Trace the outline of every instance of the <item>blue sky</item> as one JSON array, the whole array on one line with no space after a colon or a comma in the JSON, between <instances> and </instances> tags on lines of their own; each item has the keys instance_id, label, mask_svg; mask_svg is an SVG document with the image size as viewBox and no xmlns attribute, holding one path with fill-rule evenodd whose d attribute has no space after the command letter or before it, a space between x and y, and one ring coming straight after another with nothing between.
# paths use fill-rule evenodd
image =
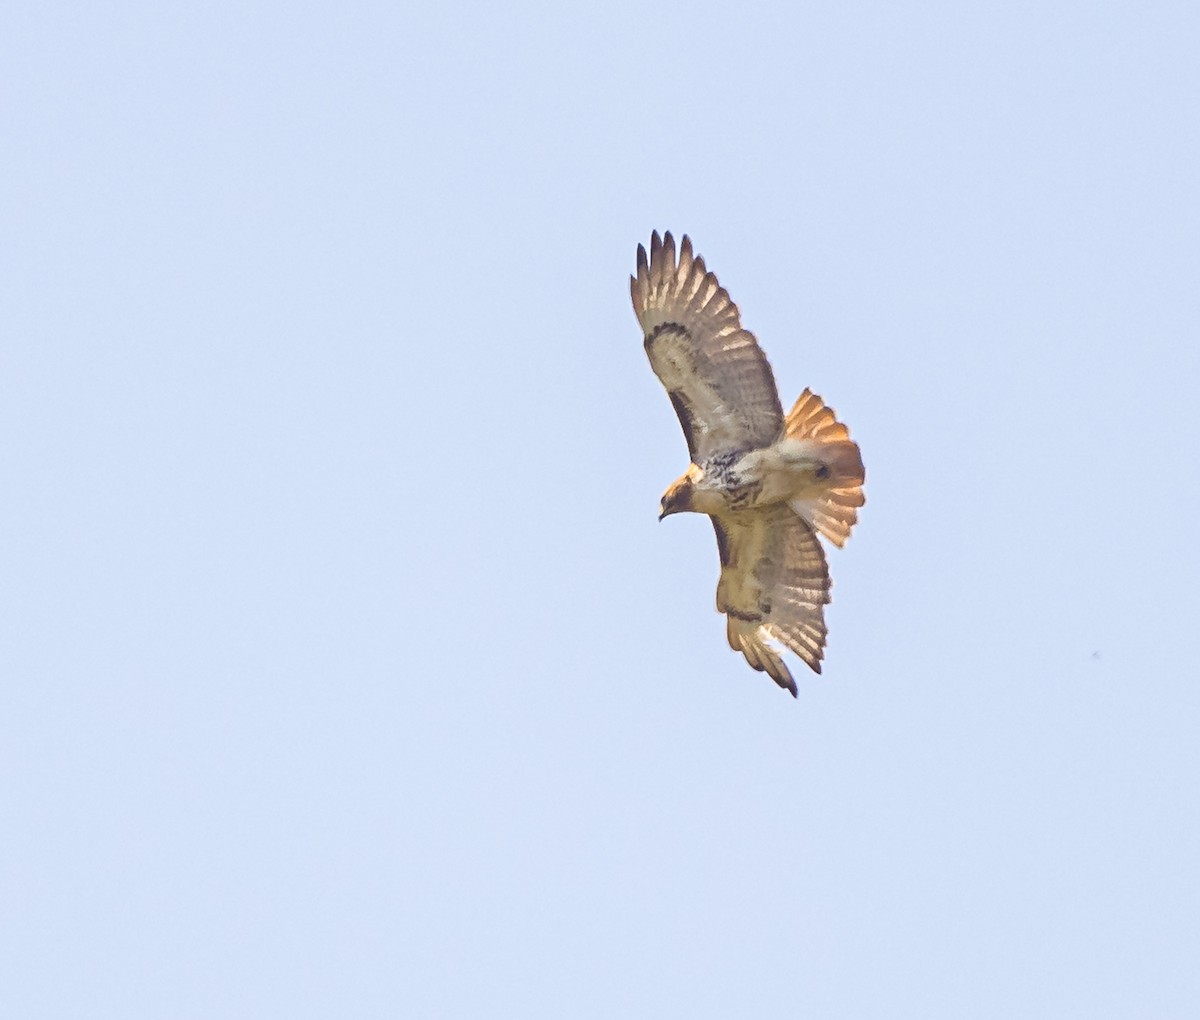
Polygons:
<instances>
[{"instance_id":1,"label":"blue sky","mask_svg":"<svg viewBox=\"0 0 1200 1020\"><path fill-rule=\"evenodd\" d=\"M144 4L35 4L5 13L0 37L2 160L0 612L0 1012L21 1017L1192 1017L1200 1007L1200 688L1196 659L1195 447L1200 438L1199 16L1185 4L560 5ZM679 426L645 359L627 293L636 247L655 229L690 233L770 356L786 405L807 385L835 406L865 451L868 502L851 543L830 555L835 585L825 675L795 665L797 702L728 651L713 603L718 561L709 525L697 517L656 522L659 493L687 462Z\"/></svg>"}]
</instances>

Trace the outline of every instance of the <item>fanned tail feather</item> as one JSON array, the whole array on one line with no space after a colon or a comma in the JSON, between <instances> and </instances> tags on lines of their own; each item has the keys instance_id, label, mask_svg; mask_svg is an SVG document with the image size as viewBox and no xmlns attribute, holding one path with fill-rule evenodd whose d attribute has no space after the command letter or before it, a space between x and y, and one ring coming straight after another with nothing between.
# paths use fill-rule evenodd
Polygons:
<instances>
[{"instance_id":1,"label":"fanned tail feather","mask_svg":"<svg viewBox=\"0 0 1200 1020\"><path fill-rule=\"evenodd\" d=\"M805 389L787 416L785 423L785 439L793 441L797 450L821 460L828 470L826 484L820 492L791 501L792 509L836 546L843 547L858 519L857 509L866 503L862 488L865 473L858 445L850 439L848 427L837 421L834 411L809 389Z\"/></svg>"}]
</instances>

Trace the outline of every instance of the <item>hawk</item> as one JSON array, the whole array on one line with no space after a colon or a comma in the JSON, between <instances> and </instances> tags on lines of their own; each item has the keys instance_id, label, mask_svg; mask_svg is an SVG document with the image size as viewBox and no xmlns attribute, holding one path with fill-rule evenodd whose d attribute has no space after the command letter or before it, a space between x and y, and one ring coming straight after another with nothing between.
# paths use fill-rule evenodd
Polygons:
<instances>
[{"instance_id":1,"label":"hawk","mask_svg":"<svg viewBox=\"0 0 1200 1020\"><path fill-rule=\"evenodd\" d=\"M727 617L727 641L756 671L764 671L781 687L797 695L796 684L779 651L789 649L819 674L827 635L823 608L830 600L830 577L818 533L840 548L847 540L864 500L865 473L858 445L819 397L806 389L785 417L772 370L754 335L741 326L738 308L684 235L677 254L673 236L652 234L649 256L639 244L636 276L631 277L632 300L652 368L667 391L686 438L691 464L662 496L660 518L686 511L708 514L714 526L721 566L716 598L717 610Z\"/></svg>"}]
</instances>

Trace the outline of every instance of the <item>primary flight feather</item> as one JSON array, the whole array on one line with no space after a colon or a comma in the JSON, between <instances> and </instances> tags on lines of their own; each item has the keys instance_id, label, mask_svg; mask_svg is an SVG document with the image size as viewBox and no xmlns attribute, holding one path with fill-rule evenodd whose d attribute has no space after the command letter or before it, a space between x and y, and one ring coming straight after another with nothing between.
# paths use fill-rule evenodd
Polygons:
<instances>
[{"instance_id":1,"label":"primary flight feather","mask_svg":"<svg viewBox=\"0 0 1200 1020\"><path fill-rule=\"evenodd\" d=\"M672 234L652 233L650 252L638 245L636 276L631 277L632 304L645 336L645 350L676 411L687 442L691 465L663 494L660 518L685 510L710 515L716 534L721 564L716 609L727 616L727 640L756 670L764 671L795 696L798 688L779 651L788 648L819 674L826 640L824 606L831 600L828 570L818 532L839 547L844 544L863 504L864 469L857 444L821 399L806 389L785 417L772 371L753 334L741 327L738 309L684 235L677 254Z\"/></svg>"}]
</instances>

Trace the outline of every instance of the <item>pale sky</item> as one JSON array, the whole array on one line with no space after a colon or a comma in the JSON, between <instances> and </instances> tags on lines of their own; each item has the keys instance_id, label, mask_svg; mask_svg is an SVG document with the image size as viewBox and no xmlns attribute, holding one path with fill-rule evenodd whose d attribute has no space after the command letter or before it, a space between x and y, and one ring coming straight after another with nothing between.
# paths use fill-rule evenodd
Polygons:
<instances>
[{"instance_id":1,"label":"pale sky","mask_svg":"<svg viewBox=\"0 0 1200 1020\"><path fill-rule=\"evenodd\" d=\"M0 464L0 1016L27 1018L932 1018L1193 1017L1200 1014L1200 686L1193 452L1200 443L1200 13L1188 4L446 5L48 2L0 17ZM809 385L848 423L867 461L867 505L847 549L830 553L834 587L825 675L792 660L797 701L728 650L714 600L718 561L710 526L697 516L656 521L660 492L687 465L683 435L643 352L627 281L652 228L690 234L770 356L785 406Z\"/></svg>"}]
</instances>

